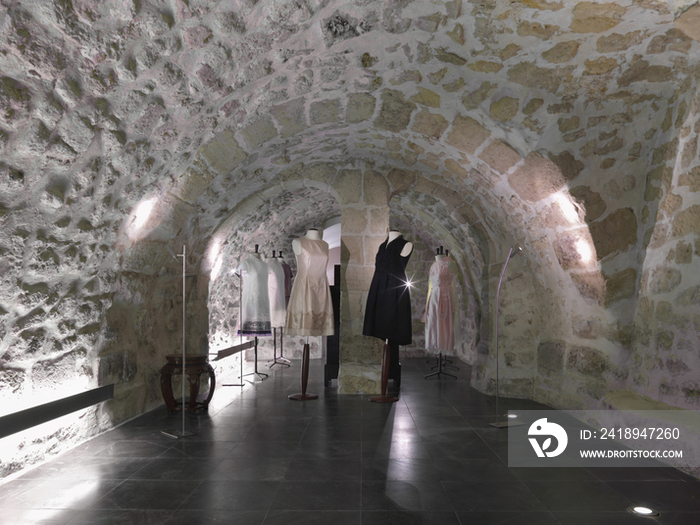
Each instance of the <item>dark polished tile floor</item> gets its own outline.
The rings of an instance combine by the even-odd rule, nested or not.
[[[333,389],[323,389],[321,362],[312,362],[309,391],[321,394],[317,401],[296,402],[287,400],[287,395],[299,391],[299,362],[290,369],[274,367],[268,380],[241,387],[219,387],[208,413],[186,416],[186,428],[196,434],[176,441],[160,431],[181,428],[181,415],[168,415],[163,407],[148,413],[0,486],[0,525],[55,524],[203,525],[208,524],[265,525],[297,524],[302,525],[505,525],[649,525],[700,525],[700,482],[673,469],[617,469],[507,468],[507,430],[489,427],[494,411],[493,399],[469,387],[469,368],[462,363],[456,380],[448,377],[423,379],[431,368],[425,359],[404,359],[400,401],[394,404],[369,403],[367,396],[338,396]],[[632,504],[647,504],[662,512],[656,520],[632,516],[625,509]],[[501,408],[544,409],[543,405],[523,400],[501,400]]]

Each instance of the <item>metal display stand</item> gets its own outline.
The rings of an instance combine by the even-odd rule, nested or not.
[[[451,366],[447,364],[447,360],[442,353],[438,353],[438,364],[431,369],[438,368],[437,372],[432,373],[425,376],[425,380],[430,377],[435,376],[445,375],[456,379],[458,378],[454,375],[444,371],[444,368],[449,366]],[[456,367],[452,367],[454,368],[459,369]]]
[[[183,402],[182,409],[182,417],[181,430],[172,430],[162,431],[163,435],[176,439],[188,437],[195,435],[195,432],[185,430],[185,392],[186,370],[185,362],[186,360],[186,355],[185,351],[186,347],[186,247],[183,243],[183,249],[182,254],[178,254],[177,257],[182,257],[182,301],[183,305],[182,318],[182,377],[181,385],[182,384],[181,394]]]
[[[272,368],[274,365],[278,364],[283,365],[289,367],[291,366],[291,362],[287,359],[280,355],[279,359],[276,355],[277,341],[276,334],[277,328],[273,328],[273,359],[270,361],[268,361],[268,368]],[[282,335],[280,335],[280,343],[282,346]],[[279,329],[282,330],[282,328]]]
[[[297,394],[289,395],[287,399],[294,400],[314,400],[320,397],[316,394],[311,394],[306,392],[308,381],[309,368],[310,354],[310,350],[307,335],[307,341],[304,345],[303,350],[302,359],[301,382],[302,392]]]
[[[270,375],[258,371],[258,338],[259,337],[255,336],[254,341],[254,371],[250,373],[241,376],[241,378],[252,375],[256,375],[262,380],[266,379]]]
[[[381,377],[381,395],[370,397],[368,401],[380,403],[391,403],[399,401],[399,397],[395,396],[390,396],[386,394],[387,390],[390,364],[390,349],[389,340],[387,339],[384,346],[383,353]]]
[[[502,283],[503,282],[507,266],[509,261],[512,257],[521,253],[522,248],[518,246],[511,248],[504,264],[497,288],[495,322],[495,342],[496,364],[496,422],[489,424],[497,428],[507,428],[510,426],[518,426],[522,424],[513,422],[508,419],[504,421],[500,421],[499,404],[499,363],[498,340],[498,329],[499,307],[500,292]],[[510,278],[506,279],[506,281],[510,281],[522,276],[522,272]]]

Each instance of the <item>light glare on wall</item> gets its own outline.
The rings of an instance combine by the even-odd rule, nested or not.
[[[155,204],[155,199],[149,199],[138,204],[134,213],[133,225],[137,230],[143,227],[149,218]]]
[[[210,277],[212,281],[216,279],[221,269],[223,261],[223,257],[219,257],[216,261],[213,268],[211,273],[211,277]]]
[[[579,211],[576,205],[569,199],[565,196],[560,193],[556,194],[554,198],[561,210],[566,220],[572,224],[580,223]]]
[[[583,262],[587,263],[593,260],[593,251],[590,245],[586,240],[582,239],[578,239],[576,242],[576,249],[580,256]]]

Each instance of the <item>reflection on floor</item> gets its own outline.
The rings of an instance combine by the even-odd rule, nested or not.
[[[488,426],[494,412],[493,400],[469,388],[469,368],[462,363],[457,380],[447,377],[423,379],[432,366],[423,359],[404,360],[400,401],[394,404],[369,403],[366,396],[338,396],[333,389],[323,389],[321,362],[312,362],[309,391],[321,394],[319,401],[287,401],[287,395],[299,391],[299,362],[290,369],[274,367],[269,379],[243,387],[220,388],[207,415],[187,416],[187,428],[196,432],[195,436],[176,441],[163,435],[160,431],[180,428],[181,417],[158,409],[93,440],[64,455],[0,486],[0,524],[199,524],[409,525],[413,524],[642,525],[653,523],[680,525],[700,523],[700,482],[673,469],[508,469],[507,464],[507,431]],[[662,512],[657,520],[636,517],[625,511],[632,504],[647,504]],[[519,400],[502,401],[501,408],[545,408],[535,403]]]

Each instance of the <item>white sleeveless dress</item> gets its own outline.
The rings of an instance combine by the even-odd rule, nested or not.
[[[241,324],[238,333],[245,336],[262,336],[271,335],[270,306],[268,292],[268,265],[263,261],[251,255],[247,255],[241,261],[237,270],[242,275],[242,287]]]

